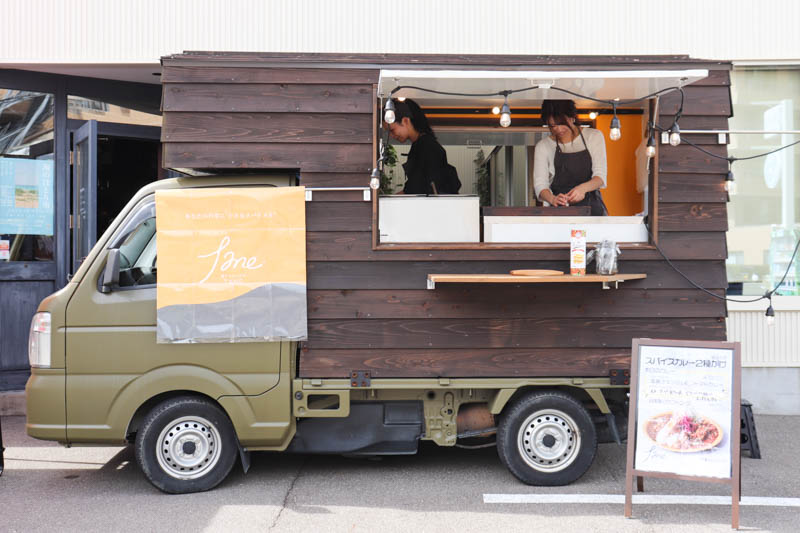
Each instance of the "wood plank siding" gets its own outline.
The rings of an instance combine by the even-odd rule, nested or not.
[[[603,290],[599,284],[527,285],[454,285],[425,290],[428,273],[505,273],[512,269],[564,269],[568,262],[567,249],[420,249],[386,250],[373,248],[373,205],[360,199],[360,192],[314,192],[313,201],[306,203],[309,340],[301,344],[300,377],[348,377],[353,370],[370,370],[373,377],[607,376],[609,370],[629,367],[632,337],[725,340],[726,303],[695,288],[663,260],[653,247],[626,248],[620,258],[621,273],[647,273],[647,279],[624,282],[618,290]],[[707,68],[712,75],[686,89],[681,129],[725,129],[731,112],[728,63],[696,61],[684,56],[618,57],[325,55],[321,54],[226,54],[196,52],[163,58],[164,167],[204,170],[247,169],[297,170],[303,185],[318,187],[366,186],[375,159],[373,131],[378,110],[373,91],[383,64],[396,68],[437,67],[477,69],[513,67],[598,70]],[[717,295],[724,295],[727,284],[725,268],[727,218],[724,182],[727,164],[684,144],[677,147],[659,144],[657,202],[658,243],[682,273]],[[659,125],[668,128],[678,107],[677,94],[661,98]],[[706,136],[686,137],[714,153],[726,157],[727,148]]]

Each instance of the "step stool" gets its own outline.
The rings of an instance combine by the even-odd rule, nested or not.
[[[741,452],[748,450],[752,459],[760,459],[761,457],[758,441],[755,423],[752,411],[752,404],[746,400],[741,399],[741,409],[740,413],[741,417]]]

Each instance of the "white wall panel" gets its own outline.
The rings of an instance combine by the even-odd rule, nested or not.
[[[2,0],[3,30],[0,34],[0,64],[49,63],[156,63],[160,56],[188,50],[218,50],[289,52],[318,52],[577,55],[582,54],[688,54],[696,58],[746,60],[800,60],[800,33],[796,27],[800,16],[800,3],[795,0],[775,0],[761,5],[750,0],[671,0],[663,3],[634,0],[556,0],[457,1],[405,0],[401,3],[370,0],[309,1],[297,0],[139,0],[135,1],[81,0]]]
[[[800,315],[800,311],[794,310],[776,310],[774,325],[767,325],[763,308],[767,308],[765,303],[760,310],[746,311],[730,311],[727,321],[728,340],[742,342],[742,364],[746,367],[800,367]]]

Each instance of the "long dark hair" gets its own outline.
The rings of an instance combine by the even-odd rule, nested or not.
[[[397,99],[393,99],[395,111],[396,122],[400,122],[403,118],[409,118],[414,128],[421,134],[428,134],[435,137],[434,133],[425,115],[418,104],[414,100],[406,98],[403,102]]]
[[[576,105],[573,100],[564,99],[554,100],[543,100],[541,108],[541,116],[545,126],[547,126],[550,119],[552,119],[556,125],[567,125],[566,118],[572,118],[576,127],[579,127]]]

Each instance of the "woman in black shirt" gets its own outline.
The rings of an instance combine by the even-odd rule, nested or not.
[[[403,189],[403,194],[456,194],[458,190],[452,191],[449,184],[452,180],[448,174],[448,166],[446,152],[437,140],[424,114],[417,103],[410,99],[401,100],[393,99],[396,121],[388,125],[390,136],[399,142],[411,141],[412,145],[408,155],[407,161],[403,166],[407,179]]]

